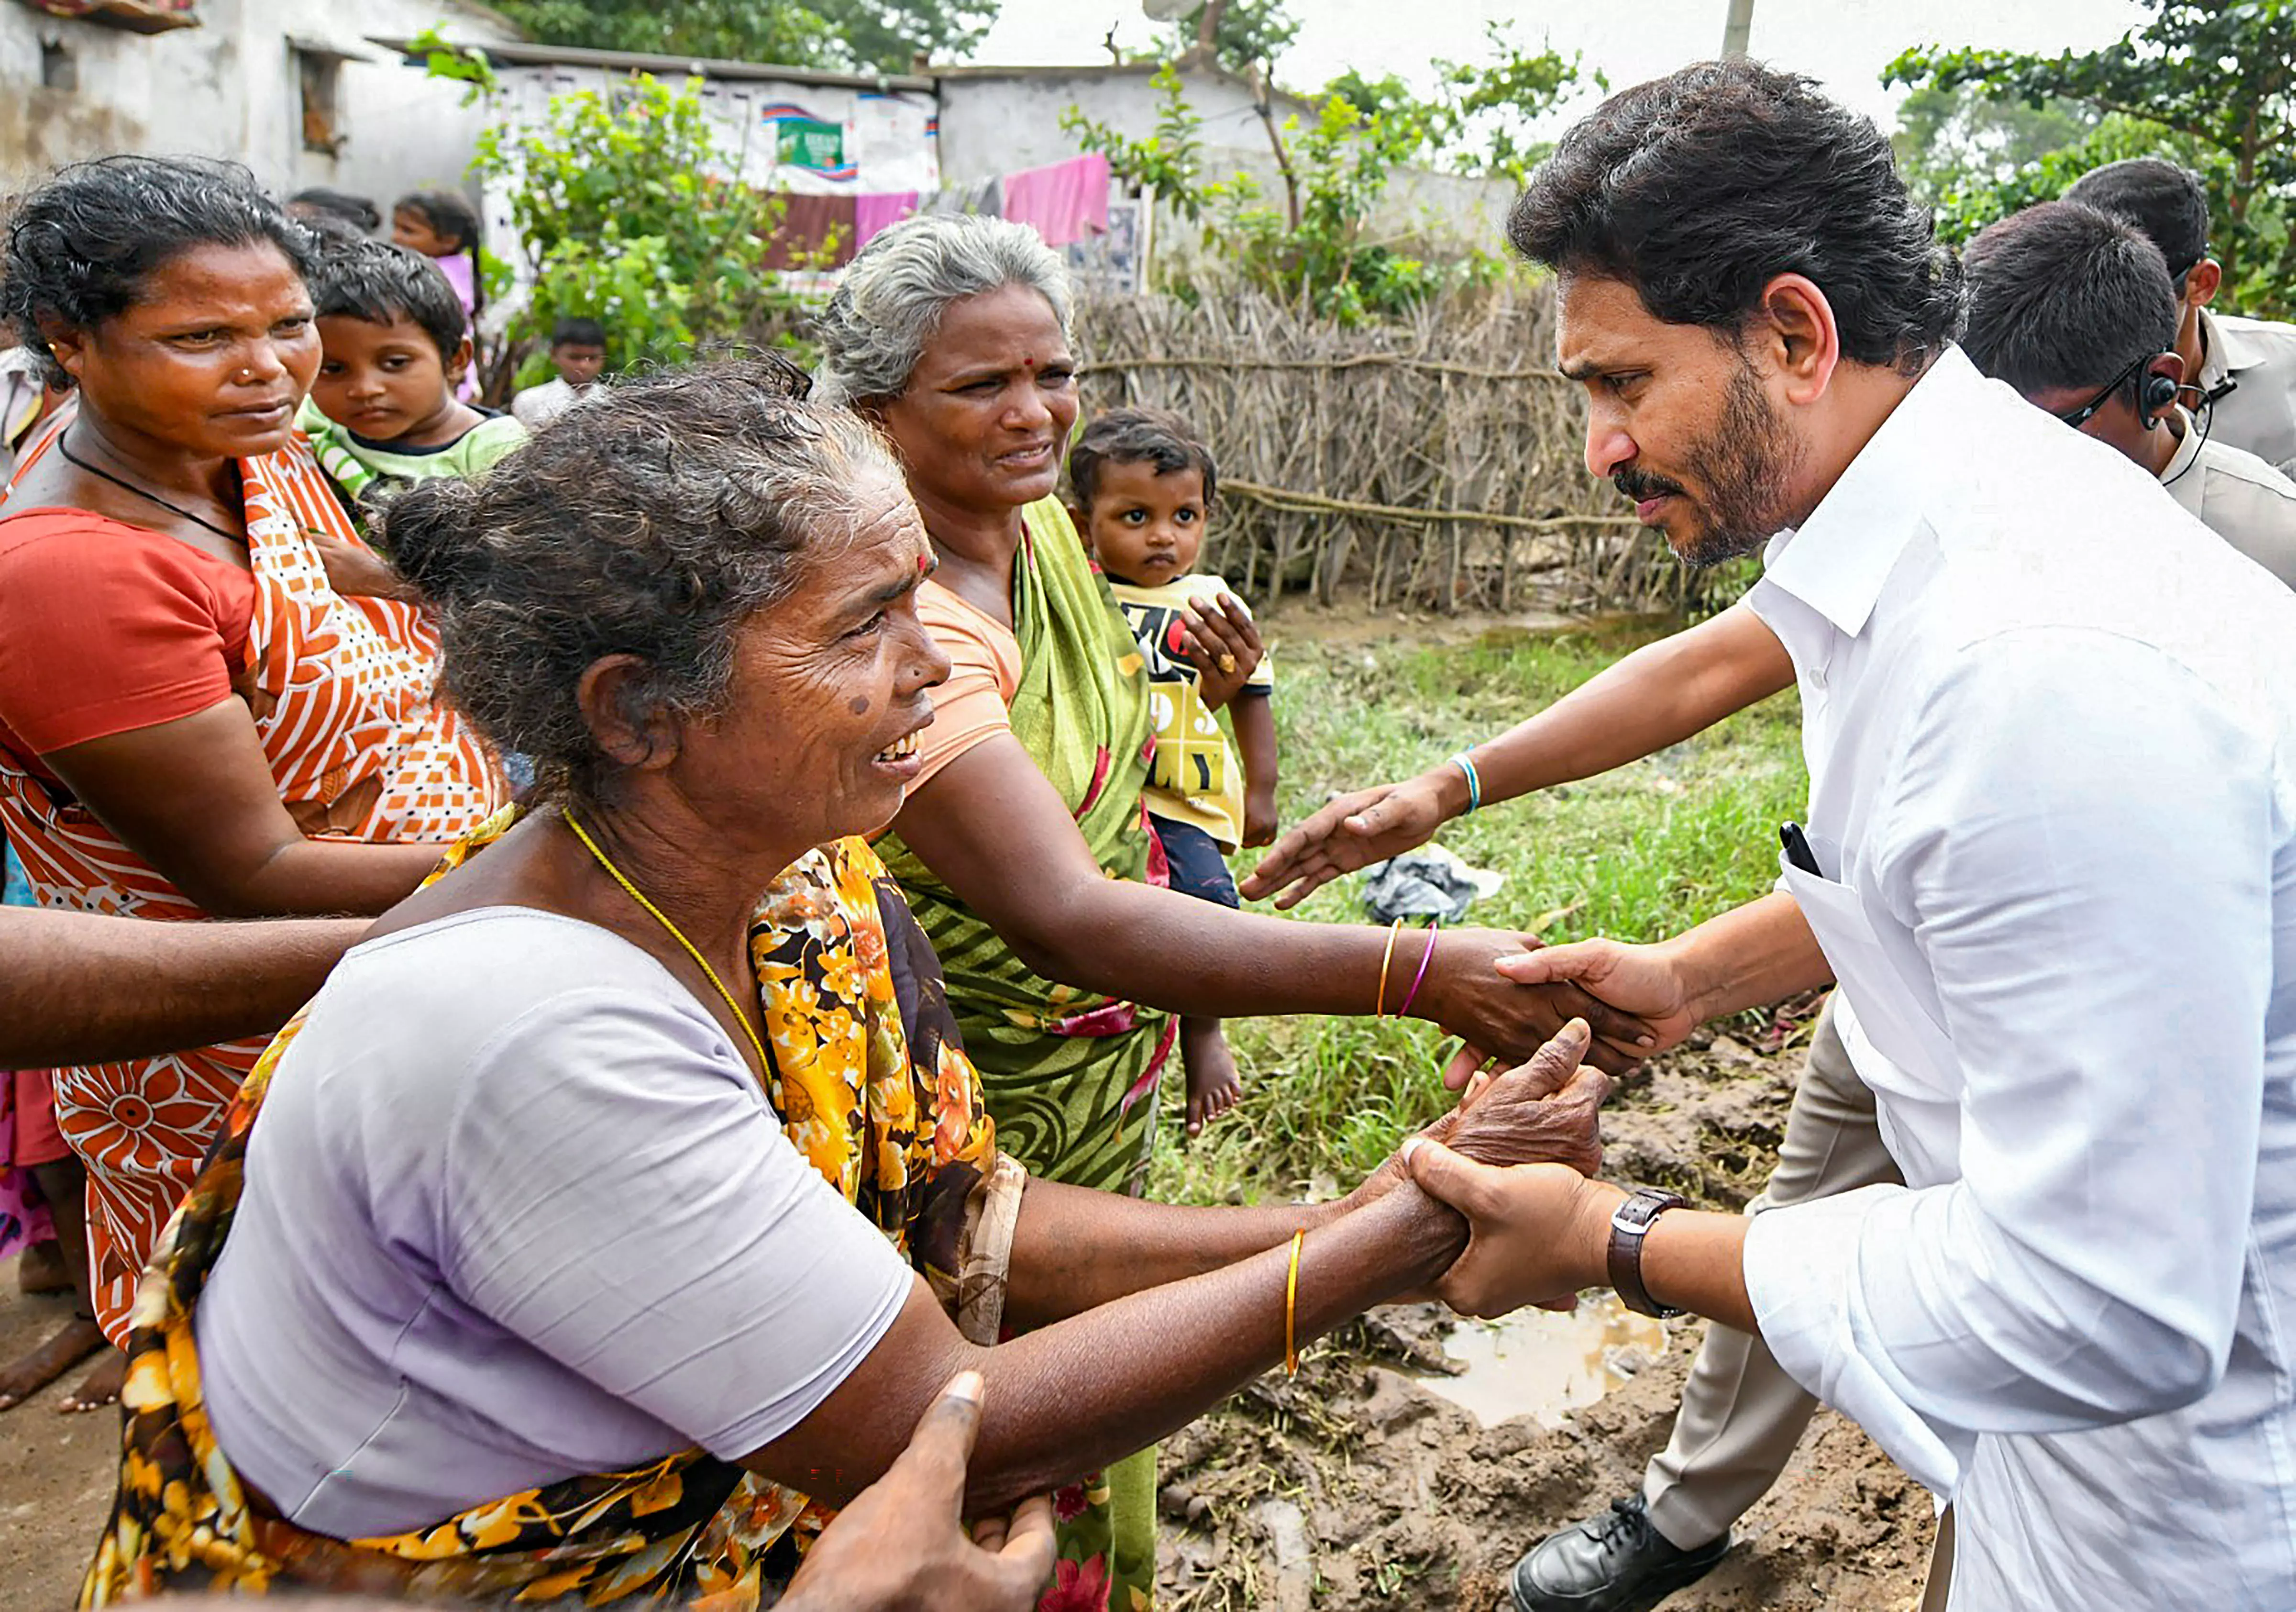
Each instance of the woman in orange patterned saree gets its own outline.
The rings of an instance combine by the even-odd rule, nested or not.
[[[20,337],[71,383],[72,398],[20,465],[0,516],[0,819],[41,904],[159,919],[379,912],[413,890],[438,853],[503,803],[496,769],[469,725],[434,701],[437,639],[413,604],[373,593],[398,587],[356,535],[291,424],[321,356],[302,273],[308,239],[241,171],[209,164],[120,157],[65,169],[19,202],[10,221],[1,308]],[[123,1344],[135,1285],[152,1246],[262,1046],[251,1041],[55,1073],[58,1125],[86,1170],[92,1298],[103,1332]]]
[[[203,1587],[245,1594],[316,1584],[375,1594],[747,1608],[788,1581],[833,1509],[880,1478],[943,1383],[976,1369],[987,1385],[965,1502],[976,1516],[1068,1486],[1176,1427],[1341,1320],[1433,1279],[1463,1246],[1462,1224],[1390,1165],[1338,1203],[1191,1210],[1030,1178],[998,1148],[922,933],[862,839],[896,814],[946,661],[914,607],[933,554],[896,465],[855,415],[802,403],[785,372],[744,364],[627,385],[555,426],[475,483],[431,482],[389,513],[391,550],[439,613],[450,695],[496,742],[537,759],[537,795],[523,818],[490,822],[374,927],[267,1053],[144,1279],[135,1314],[119,1498],[83,1592],[86,1607]],[[1442,1124],[1453,1145],[1487,1159],[1594,1162],[1599,1074],[1576,1073],[1583,1025]],[[1108,1607],[1105,1560],[1062,1560],[1043,1612]],[[950,1590],[890,1604],[974,1607]],[[1073,1489],[1061,1510],[1087,1513],[1105,1498]]]

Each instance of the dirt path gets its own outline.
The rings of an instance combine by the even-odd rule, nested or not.
[[[1637,1487],[1643,1460],[1664,1442],[1698,1335],[1694,1324],[1672,1328],[1666,1350],[1623,1386],[1550,1429],[1526,1417],[1487,1427],[1405,1373],[1440,1366],[1439,1313],[1431,1309],[1387,1311],[1310,1353],[1298,1379],[1268,1377],[1165,1445],[1162,1602],[1167,1612],[1255,1608],[1275,1612],[1342,1612],[1401,1607],[1487,1612],[1504,1604],[1505,1571],[1529,1543]],[[1742,1543],[1711,1576],[1666,1602],[1668,1612],[1775,1608],[1790,1612],[1905,1612],[1917,1603],[1932,1529],[1928,1501],[1854,1427],[1822,1412],[1784,1481],[1742,1524]],[[1607,1174],[1667,1183],[1717,1207],[1739,1207],[1760,1186],[1780,1137],[1799,1051],[1762,1052],[1725,1036],[1669,1057],[1613,1097],[1606,1119]],[[62,1385],[0,1419],[0,1601],[11,1612],[67,1608],[110,1498],[118,1426],[113,1415],[59,1416]],[[57,1322],[61,1303],[17,1296],[12,1265],[0,1266],[0,1353],[14,1353]]]
[[[56,1406],[82,1373],[77,1369],[32,1401],[0,1414],[0,1603],[11,1612],[60,1612],[76,1600],[80,1577],[110,1506],[119,1444],[117,1410],[66,1416]],[[0,1358],[13,1358],[53,1331],[70,1312],[61,1298],[24,1298],[18,1293],[14,1261],[0,1263]]]

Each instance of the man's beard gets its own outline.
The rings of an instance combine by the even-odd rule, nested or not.
[[[1680,496],[1697,524],[1682,542],[1668,539],[1680,561],[1693,568],[1708,567],[1759,550],[1788,522],[1788,481],[1800,453],[1783,418],[1766,395],[1751,366],[1741,361],[1727,382],[1716,429],[1686,454],[1685,465],[1703,490],[1694,498],[1678,482],[1628,466],[1611,477],[1620,492],[1636,502],[1665,494]]]

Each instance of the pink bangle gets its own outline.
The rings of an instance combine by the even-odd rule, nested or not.
[[[1439,932],[1440,920],[1439,917],[1431,923],[1429,942],[1418,970],[1406,996],[1396,1012],[1398,1017],[1406,1016],[1428,971]]]

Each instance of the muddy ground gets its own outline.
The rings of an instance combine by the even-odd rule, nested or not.
[[[1487,1427],[1409,1375],[1441,1369],[1441,1322],[1434,1310],[1387,1311],[1310,1352],[1296,1380],[1272,1376],[1165,1445],[1162,1603],[1168,1612],[1253,1608],[1288,1612],[1409,1608],[1486,1612],[1503,1604],[1505,1571],[1529,1543],[1637,1487],[1643,1460],[1664,1441],[1699,1330],[1683,1323],[1625,1385],[1550,1429],[1529,1416]],[[1902,1612],[1916,1604],[1932,1534],[1928,1501],[1854,1427],[1822,1412],[1784,1480],[1741,1525],[1742,1544],[1711,1576],[1666,1602],[1669,1612],[1760,1608]],[[1607,1174],[1668,1184],[1716,1207],[1738,1208],[1759,1187],[1776,1147],[1799,1057],[1788,1027],[1748,1043],[1726,1036],[1670,1056],[1618,1091],[1606,1115]],[[0,1418],[0,1605],[12,1612],[66,1608],[108,1502],[118,1436],[115,1415],[60,1416],[61,1386]],[[61,1301],[19,1298],[12,1265],[0,1266],[0,1353],[12,1356],[66,1313]]]
[[[1520,1553],[1542,1537],[1639,1488],[1644,1460],[1664,1443],[1703,1323],[1672,1324],[1664,1351],[1597,1402],[1563,1416],[1552,1429],[1528,1415],[1488,1427],[1417,1380],[1441,1365],[1442,1312],[1432,1309],[1384,1311],[1309,1353],[1296,1380],[1271,1375],[1165,1445],[1160,1605],[1168,1612],[1253,1608],[1285,1612],[1406,1608],[1484,1612],[1506,1605],[1505,1576]],[[1775,1608],[1901,1612],[1918,1605],[1933,1532],[1930,1502],[1853,1425],[1821,1410],[1783,1481],[1740,1524],[1740,1544],[1713,1574],[1664,1602],[1667,1612]],[[1725,1035],[1660,1061],[1614,1094],[1605,1118],[1607,1176],[1667,1185],[1712,1207],[1737,1209],[1759,1189],[1775,1156],[1799,1063],[1803,1021],[1791,1015],[1752,1044]]]

